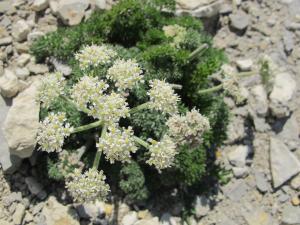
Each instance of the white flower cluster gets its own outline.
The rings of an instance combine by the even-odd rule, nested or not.
[[[142,75],[142,71],[137,62],[134,60],[128,59],[130,60],[127,60],[119,59],[115,61],[113,66],[109,68],[107,74],[107,78],[110,79],[115,82],[115,84],[119,91],[123,91],[127,89],[132,89],[137,83],[142,81],[143,77]]]
[[[176,24],[175,25],[171,25],[165,26],[163,28],[164,33],[166,37],[170,37],[173,38],[173,42],[172,45],[176,46],[174,47],[179,47],[179,46],[185,39],[187,32],[186,28]]]
[[[93,202],[97,200],[105,200],[110,190],[109,185],[105,183],[106,177],[103,173],[103,171],[98,171],[95,169],[90,169],[84,173],[82,175],[80,170],[76,169],[72,175],[72,179],[70,181],[66,182],[66,187],[70,193],[74,200],[80,203],[91,202]]]
[[[105,155],[106,159],[110,161],[110,163],[114,163],[116,161],[121,161],[122,163],[126,162],[130,162],[131,157],[130,153],[135,153],[137,150],[133,136],[133,131],[131,127],[129,127],[126,129],[121,129],[115,126],[111,126],[108,128],[108,132],[104,135],[106,136],[99,138],[99,143],[97,144],[98,150],[98,151],[102,151]]]
[[[149,147],[150,157],[148,161],[147,159],[147,163],[150,165],[154,165],[158,171],[162,171],[161,170],[172,166],[174,162],[174,159],[178,152],[176,148],[176,145],[173,140],[168,136],[166,135],[158,142],[154,140],[148,140],[152,143]]]
[[[97,77],[83,76],[73,87],[71,91],[71,96],[74,101],[76,104],[79,110],[84,111],[88,109],[88,110],[92,110],[94,106],[94,103],[104,96],[104,92],[106,91],[109,86],[108,84],[101,80],[99,81]]]
[[[54,151],[60,152],[64,143],[64,138],[68,137],[71,133],[73,130],[69,123],[66,123],[66,118],[65,113],[61,113],[53,114],[55,113],[50,113],[50,115],[43,120],[40,124],[39,131],[38,129],[37,141],[40,146],[40,149],[47,152],[56,152]]]
[[[57,72],[56,73],[52,73],[45,76],[43,78],[39,87],[39,89],[38,100],[43,103],[42,104],[43,107],[48,108],[51,104],[52,101],[60,95],[64,93],[65,81],[65,79],[61,73]]]
[[[155,80],[150,81],[150,85],[151,89],[149,90],[148,94],[150,97],[149,107],[157,110],[167,114],[176,114],[178,111],[177,104],[180,99],[179,97],[174,91],[171,85],[163,81],[155,79]]]
[[[88,76],[84,76],[78,83],[73,86],[71,96],[78,108],[83,111],[88,111],[89,115],[102,121],[108,123],[116,123],[121,117],[125,117],[129,115],[129,111],[128,104],[125,98],[120,94],[113,92],[110,94],[104,94],[108,87],[108,86],[103,80],[99,81],[98,78],[93,78]]]
[[[193,109],[189,112],[187,112],[185,116],[175,115],[174,115],[168,119],[167,123],[166,123],[169,129],[169,134],[178,145],[191,144],[191,145],[195,144],[200,144],[202,140],[202,136],[204,132],[211,128],[210,127],[210,126],[208,118],[200,114],[197,110]]]
[[[91,66],[95,67],[99,65],[105,65],[111,63],[112,59],[118,54],[115,51],[104,45],[99,46],[95,45],[90,45],[92,46],[87,46],[85,47],[77,53],[75,55],[75,59],[79,61],[80,65],[80,68],[83,70],[87,69]]]
[[[245,99],[243,95],[242,97],[241,90],[241,89],[239,85],[238,78],[234,69],[231,66],[224,64],[221,69],[224,77],[222,81],[223,83],[223,88],[227,93],[233,97],[238,104],[243,102]]]

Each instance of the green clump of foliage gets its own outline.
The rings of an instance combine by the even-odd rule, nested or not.
[[[104,77],[108,68],[99,66],[91,71],[82,71],[73,55],[85,46],[93,44],[106,44],[114,49],[120,58],[129,59],[135,58],[144,70],[144,77],[145,83],[136,87],[129,93],[128,102],[131,107],[144,103],[148,97],[146,93],[149,80],[156,79],[165,80],[172,83],[182,85],[181,89],[177,91],[184,104],[179,112],[183,113],[196,107],[204,115],[209,118],[211,130],[205,133],[202,144],[195,146],[183,146],[176,158],[174,167],[160,173],[146,165],[142,159],[147,158],[147,153],[141,148],[133,159],[133,163],[124,165],[120,169],[118,165],[111,165],[104,170],[108,175],[110,170],[118,175],[117,185],[129,201],[139,201],[144,200],[155,194],[157,190],[171,190],[178,187],[182,193],[196,187],[203,182],[203,178],[209,177],[211,171],[209,162],[210,153],[220,146],[226,137],[226,128],[228,121],[228,110],[221,96],[215,93],[199,95],[198,91],[209,87],[213,84],[209,77],[219,70],[226,59],[222,51],[212,47],[212,40],[204,31],[201,21],[189,16],[182,16],[178,17],[174,16],[175,0],[122,0],[109,11],[97,11],[86,21],[76,26],[59,28],[56,32],[50,33],[38,39],[31,47],[31,52],[39,62],[43,62],[50,57],[56,58],[71,66],[72,74],[67,81],[69,86],[75,83],[88,72],[91,76]],[[165,124],[167,120],[166,116],[154,110],[143,110],[136,113],[127,120],[122,120],[121,124],[134,126],[134,132],[140,137],[158,139],[166,132],[167,128]],[[68,120],[75,127],[88,123],[93,120],[84,114],[76,111],[73,106],[58,98],[50,108],[41,110],[41,120],[50,112],[66,112]],[[162,28],[169,25],[178,25],[184,27],[186,33],[183,40],[176,47],[172,44],[174,39],[166,36]],[[48,161],[48,175],[58,180],[63,179],[59,172],[56,163],[52,160]],[[190,55],[198,48],[204,45],[208,46],[191,60]],[[80,139],[77,133],[73,138]],[[83,161],[88,161],[88,159],[83,156]],[[92,157],[88,153],[86,157]]]

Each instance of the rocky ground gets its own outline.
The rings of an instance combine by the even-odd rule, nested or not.
[[[232,115],[226,144],[218,153],[218,163],[231,172],[231,179],[227,184],[219,187],[212,187],[211,193],[195,198],[195,217],[189,218],[189,224],[208,225],[293,225],[300,224],[300,149],[299,145],[300,123],[300,75],[300,0],[290,0],[223,1],[217,0],[178,0],[178,14],[187,12],[195,16],[208,18],[208,29],[215,32],[215,45],[226,50],[232,68],[238,71],[256,71],[260,60],[264,58],[272,61],[270,70],[271,76],[266,86],[259,74],[244,78],[240,82],[243,96],[248,100],[244,103],[236,105],[232,98],[226,98],[226,102],[231,109]],[[0,214],[0,225],[35,225],[112,224],[118,222],[123,225],[154,225],[158,224],[171,225],[180,224],[180,219],[174,210],[156,215],[147,210],[135,210],[122,203],[117,206],[103,203],[92,205],[64,205],[67,196],[63,189],[58,189],[51,193],[36,176],[36,160],[33,152],[39,112],[39,107],[33,99],[36,91],[35,84],[39,76],[49,71],[48,66],[35,63],[28,50],[31,42],[38,37],[57,29],[58,24],[74,25],[90,15],[95,8],[109,8],[112,3],[99,0],[1,0],[0,5],[0,124]],[[57,62],[52,65],[65,73],[70,72],[68,67]],[[31,157],[21,163],[21,158]]]

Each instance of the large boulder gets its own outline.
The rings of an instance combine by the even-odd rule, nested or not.
[[[13,24],[12,29],[12,35],[16,40],[20,42],[25,40],[27,39],[27,35],[29,34],[31,29],[27,22],[24,20],[20,20]]]
[[[89,1],[87,0],[60,0],[58,3],[57,8],[57,12],[59,17],[60,17],[64,24],[72,26],[80,23],[85,15],[85,11],[89,6]]]
[[[12,173],[17,169],[19,165],[21,160],[16,156],[11,156],[10,153],[9,148],[2,129],[0,129],[0,163],[2,168],[5,173]],[[6,117],[11,105],[11,100],[5,99],[0,95],[0,127],[2,128]]]
[[[30,86],[13,99],[12,105],[9,111],[3,126],[4,132],[11,154],[16,155],[22,158],[30,157],[36,145],[36,138],[39,125],[39,118],[40,104],[36,101],[37,97],[38,87],[39,83],[39,79],[36,79]]]
[[[223,0],[177,0],[176,13],[177,14],[181,15],[182,14],[189,14],[196,17],[201,18],[209,18],[215,16],[219,13]]]

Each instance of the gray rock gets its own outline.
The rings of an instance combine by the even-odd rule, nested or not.
[[[58,4],[58,8],[57,10],[58,16],[62,19],[63,23],[70,26],[79,24],[82,20],[85,14],[85,10],[87,9],[89,5],[89,1],[87,0],[60,0]]]
[[[135,211],[131,211],[122,218],[121,225],[132,225],[136,222],[138,221],[138,217],[136,212]]]
[[[288,31],[286,31],[285,33],[284,31],[283,42],[285,51],[287,54],[288,55],[293,51],[294,47],[293,33]]]
[[[41,213],[41,223],[38,225],[52,225],[57,224],[76,225],[80,225],[78,216],[75,210],[70,206],[65,206],[61,204],[57,201],[55,197],[51,196],[47,201],[47,202]]]
[[[267,192],[269,188],[269,184],[266,177],[264,173],[257,171],[256,171],[254,175],[255,175],[256,186],[259,191],[263,193]]]
[[[2,168],[5,173],[11,173],[15,172],[18,168],[21,162],[21,160],[19,157],[10,155],[10,153],[9,148],[2,129],[0,129],[0,163]],[[2,128],[8,112],[11,105],[11,101],[3,98],[0,94],[0,127]]]
[[[279,192],[278,200],[280,203],[284,203],[288,201],[290,199],[289,195],[285,193],[282,191]]]
[[[21,67],[23,67],[29,62],[31,57],[30,54],[23,53],[25,54],[22,54],[18,57],[17,61],[17,65]]]
[[[238,116],[236,117],[232,117],[232,118],[227,128],[227,137],[228,137],[226,142],[228,143],[232,143],[240,140],[244,138],[245,136],[245,130],[244,123],[244,119]]]
[[[10,70],[5,68],[3,76],[0,77],[0,93],[5,97],[9,97],[7,98],[13,97],[20,91],[21,87],[21,86],[16,75]]]
[[[21,202],[22,200],[22,196],[21,192],[14,192],[10,193],[8,196],[4,196],[2,200],[3,205],[7,207],[8,207],[15,202]]]
[[[250,19],[248,15],[244,12],[243,11],[239,11],[236,13],[232,14],[229,16],[230,20],[230,26],[234,29],[238,30],[239,31],[243,31],[248,27]]]
[[[283,210],[282,217],[282,225],[299,225],[300,223],[300,208],[298,207],[294,207],[290,205],[286,205]]]
[[[107,5],[106,0],[90,0],[91,5],[95,6],[97,9],[103,9],[101,10],[107,9]]]
[[[246,164],[246,159],[250,151],[248,146],[240,145],[238,146],[233,147],[233,150],[230,151],[228,155],[229,162],[234,166],[239,167],[244,167]]]
[[[12,35],[18,42],[23,41],[27,39],[27,35],[28,35],[31,29],[30,27],[25,20],[20,20],[13,24],[12,29]]]
[[[143,219],[138,221],[133,225],[161,225],[157,217],[153,217],[155,218],[147,219]]]
[[[82,204],[77,206],[76,209],[78,214],[80,218],[89,219],[92,221],[97,220],[95,219],[100,218],[105,215],[105,206],[103,202],[98,202],[98,201],[93,204],[89,203]]]
[[[14,224],[19,225],[20,223],[21,225],[25,214],[25,206],[23,204],[19,203],[16,207],[15,211],[13,215],[13,220]]]
[[[55,58],[51,58],[50,60],[51,62],[54,66],[56,71],[61,72],[64,76],[68,76],[71,75],[72,71],[72,68],[69,66],[65,64],[64,64],[56,59]]]
[[[8,45],[12,43],[12,37],[3,37],[5,38],[0,38],[0,46],[4,46]]]
[[[246,177],[249,173],[249,172],[247,167],[233,167],[232,169],[233,173],[236,178],[242,178]]]
[[[3,128],[6,139],[11,153],[20,157],[23,158],[31,156],[36,144],[36,138],[37,132],[39,125],[39,116],[40,104],[36,101],[37,93],[37,88],[39,84],[39,80],[35,80],[29,87],[14,98],[12,106],[9,111],[4,124]]]
[[[33,177],[26,177],[25,179],[25,183],[26,183],[28,188],[31,193],[32,194],[40,198],[41,199],[45,199],[47,196],[46,192],[43,190],[43,186]]]
[[[283,127],[282,131],[277,135],[280,137],[280,138],[287,146],[290,150],[293,150],[299,147],[299,135],[300,133],[299,128],[297,122],[296,116],[293,114],[287,121]]]
[[[249,187],[245,182],[244,180],[237,180],[237,181],[229,183],[223,187],[222,188],[222,192],[231,200],[235,202],[236,202],[240,201],[242,197],[246,194],[249,189]]]
[[[291,152],[289,150],[285,144],[284,144],[280,139],[273,137],[270,140],[270,164],[272,175],[273,181],[273,185],[276,189],[277,188],[279,187],[298,173],[300,172],[300,162],[295,155]]]
[[[34,0],[32,7],[33,10],[36,11],[41,11],[46,9],[49,5],[49,4],[48,0]]]
[[[283,104],[284,105],[292,98],[294,93],[296,90],[296,83],[291,74],[290,74],[286,72],[284,73],[280,73],[275,76],[274,86],[270,95],[270,99],[275,103]]]
[[[0,1],[0,14],[3,14],[8,11],[12,9],[13,6],[12,5],[10,1],[11,0],[3,0],[5,1]]]
[[[225,3],[221,5],[219,13],[222,14],[228,14],[232,12],[232,5],[227,3]]]
[[[236,60],[236,62],[237,66],[240,71],[249,71],[251,70],[253,65],[253,61],[250,59],[238,59],[240,60]]]
[[[300,174],[299,174],[291,180],[290,186],[295,190],[299,190],[300,188]]]
[[[220,9],[223,2],[223,0],[178,0],[176,1],[177,5],[176,14],[180,15],[183,14],[189,14],[196,17],[201,18],[209,18],[218,15]]]
[[[205,196],[203,195],[201,196],[197,196],[195,200],[194,207],[195,211],[195,215],[198,219],[207,215],[211,208],[211,200]]]
[[[25,80],[29,77],[30,73],[30,71],[25,67],[21,68],[16,68],[15,71],[16,76],[21,80]]]
[[[29,33],[27,37],[28,42],[31,43],[32,43],[39,38],[45,35],[45,33],[41,31],[33,31]]]
[[[250,106],[257,115],[262,117],[266,116],[268,109],[268,103],[267,94],[265,89],[263,85],[257,85],[250,89],[250,96],[248,101]]]
[[[43,64],[39,64],[29,63],[27,67],[31,73],[36,74],[43,74],[49,72],[49,70],[47,66]]]

